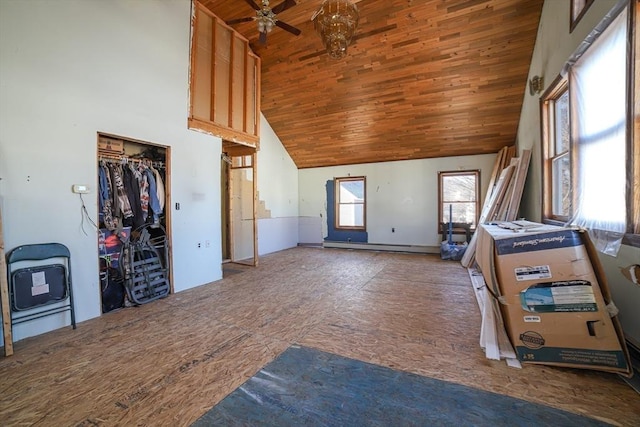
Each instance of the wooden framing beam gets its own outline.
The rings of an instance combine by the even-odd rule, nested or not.
[[[4,353],[6,357],[13,355],[12,328],[9,295],[9,287],[7,273],[7,268],[5,255],[2,220],[2,214],[0,209],[0,298],[2,309],[3,330],[4,346]]]

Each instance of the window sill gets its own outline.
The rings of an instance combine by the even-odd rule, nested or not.
[[[625,245],[640,248],[640,234],[632,234],[628,233],[623,237],[622,244]]]
[[[640,247],[640,234],[626,233],[622,240],[622,244],[627,246],[636,247]],[[560,226],[564,226],[565,224],[564,222],[553,220],[546,219],[542,221],[544,224]]]

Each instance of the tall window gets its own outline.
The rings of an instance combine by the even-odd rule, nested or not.
[[[545,155],[548,160],[548,170],[549,190],[545,194],[547,198],[545,206],[549,207],[545,217],[564,222],[568,221],[572,214],[572,195],[571,190],[572,182],[571,171],[570,138],[569,93],[566,79],[556,85],[555,89],[546,99],[546,116],[544,121],[548,134],[549,143],[546,147]]]
[[[336,220],[335,229],[366,230],[366,181],[365,177],[347,177],[345,178],[335,178],[335,195]]]
[[[451,216],[451,222],[471,224],[472,229],[476,227],[479,215],[480,183],[480,173],[477,169],[470,171],[439,172],[439,223],[449,222]]]
[[[626,222],[627,208],[627,176],[631,177],[633,172],[627,169],[627,106],[629,102],[627,91],[628,68],[627,59],[627,14],[625,8],[574,62],[569,69],[569,80],[560,80],[544,94],[542,112],[543,122],[544,184],[543,213],[545,218],[574,224],[591,230],[597,247],[605,253],[612,253],[608,247],[614,245],[614,254],[627,228]]]

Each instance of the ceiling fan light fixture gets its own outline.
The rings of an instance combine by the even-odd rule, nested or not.
[[[359,14],[356,5],[347,0],[325,0],[312,17],[315,29],[319,35],[327,52],[332,59],[340,59],[346,56],[348,47],[357,28],[359,18]]]
[[[275,14],[269,7],[269,1],[263,1],[263,8],[256,11],[256,19],[259,32],[271,32],[276,23],[277,19]]]

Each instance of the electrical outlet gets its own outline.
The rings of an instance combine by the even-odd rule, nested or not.
[[[72,187],[72,192],[78,194],[85,194],[90,192],[90,188],[87,185],[75,184]]]

